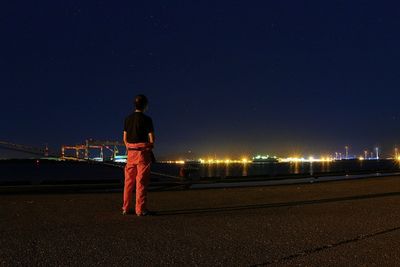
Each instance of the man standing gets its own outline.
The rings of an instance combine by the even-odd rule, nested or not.
[[[134,187],[136,187],[136,198],[135,213],[139,216],[146,216],[152,214],[147,209],[146,202],[147,188],[150,181],[150,170],[152,159],[152,150],[155,139],[152,119],[144,114],[147,108],[148,101],[145,95],[137,95],[134,101],[135,111],[125,119],[123,138],[128,153],[127,162],[125,169],[125,180],[122,213],[124,215],[133,213],[132,200],[132,195]]]

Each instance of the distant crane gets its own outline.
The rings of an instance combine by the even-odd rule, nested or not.
[[[88,160],[90,155],[89,154],[89,150],[92,149],[99,149],[100,151],[100,156],[101,160],[104,160],[104,149],[106,149],[112,152],[113,154],[113,158],[114,160],[119,152],[118,147],[119,146],[125,146],[125,144],[121,142],[117,141],[103,141],[97,140],[89,139],[85,141],[85,144],[80,144],[73,146],[69,146],[63,145],[61,148],[61,154],[62,158],[66,158],[65,154],[66,150],[75,150],[75,155],[76,159],[79,159],[82,151],[84,152],[84,156],[83,159]],[[114,147],[112,148],[109,147]]]

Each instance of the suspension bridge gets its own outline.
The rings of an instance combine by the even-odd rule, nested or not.
[[[119,159],[124,160],[125,156],[118,155],[121,147],[125,147],[124,143],[117,141],[101,140],[87,139],[83,144],[69,145],[62,145],[59,153],[51,152],[46,144],[43,148],[28,145],[20,144],[4,141],[0,141],[0,148],[15,151],[21,152],[44,157],[52,157],[75,159],[87,160],[94,159],[102,162],[105,158],[105,152],[111,153],[110,159],[115,161]],[[99,156],[94,156],[93,149],[98,150],[99,152]],[[73,156],[68,156],[67,151],[73,150]]]
[[[27,145],[13,143],[4,141],[0,141],[0,148],[1,148],[14,151],[22,152],[34,155],[38,155],[48,157],[52,156],[56,156],[57,157],[58,155],[53,153],[49,153],[49,150],[47,145],[43,148],[36,147]]]

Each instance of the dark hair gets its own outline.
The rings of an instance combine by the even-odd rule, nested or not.
[[[148,104],[148,100],[146,96],[141,94],[136,96],[134,101],[135,107],[137,110],[144,111],[144,110],[147,106]]]

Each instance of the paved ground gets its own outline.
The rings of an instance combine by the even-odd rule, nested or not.
[[[374,266],[400,266],[400,177],[382,178],[297,185],[242,188],[155,192],[149,194],[150,208],[159,212],[159,216],[150,217],[120,216],[121,193],[49,194],[21,194],[1,195],[0,200],[0,266],[91,266],[95,265],[110,266],[132,266],[189,265],[212,266],[216,265],[235,266]]]

